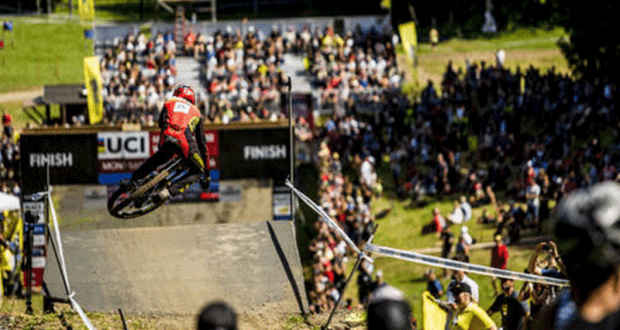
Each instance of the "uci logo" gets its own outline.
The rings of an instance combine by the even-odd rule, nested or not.
[[[142,159],[150,157],[150,142],[148,132],[113,132],[109,133],[98,133],[99,159]]]

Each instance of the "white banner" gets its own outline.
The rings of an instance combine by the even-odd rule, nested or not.
[[[105,132],[97,134],[98,148],[98,160],[113,159],[147,159],[150,155],[150,138],[148,132]]]

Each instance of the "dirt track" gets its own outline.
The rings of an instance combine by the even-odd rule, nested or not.
[[[0,103],[13,102],[24,101],[35,98],[35,97],[43,95],[43,90],[44,89],[41,87],[26,90],[22,90],[4,93],[0,93]]]
[[[61,223],[61,231],[71,289],[76,292],[76,300],[89,312],[103,312],[104,318],[113,317],[118,307],[142,323],[154,323],[152,329],[192,329],[194,316],[206,302],[221,298],[236,307],[242,324],[241,329],[282,329],[289,318],[301,315],[302,310],[307,310],[307,300],[293,227],[290,222],[266,222],[271,216],[271,186],[248,182],[238,182],[242,189],[241,201],[227,203],[187,204],[164,205],[154,216],[129,220],[112,220],[98,200],[93,198],[88,187],[58,187],[55,191]],[[52,295],[65,296],[56,261],[50,250],[45,276]]]
[[[250,224],[244,223],[94,230],[78,231],[63,233],[64,252],[71,289],[76,292],[75,298],[85,310],[112,313],[120,308],[129,313],[183,314],[188,312],[194,315],[206,301],[225,300],[245,315],[263,315],[267,311],[275,317],[298,314],[307,309],[301,267],[294,242],[292,224],[287,222],[268,223],[263,221]],[[48,261],[45,277],[51,292],[55,296],[64,296],[64,291],[57,265],[53,257]]]

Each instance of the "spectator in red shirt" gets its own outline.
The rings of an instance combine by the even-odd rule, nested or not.
[[[446,226],[446,222],[442,215],[440,213],[439,209],[437,208],[436,207],[433,211],[434,218],[433,219],[434,229],[435,233],[439,236],[442,231]]]
[[[189,30],[191,31],[185,36],[184,41],[185,54],[188,55],[193,55],[194,53],[194,47],[196,40],[196,35],[193,31]]]
[[[491,267],[501,269],[506,269],[507,264],[509,256],[508,253],[507,246],[503,243],[501,235],[495,235],[495,241],[496,245],[492,248],[491,255]],[[494,277],[490,280],[492,281],[493,289],[496,295],[498,294],[496,284],[497,277]]]

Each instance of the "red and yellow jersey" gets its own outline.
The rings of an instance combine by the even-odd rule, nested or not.
[[[188,151],[186,136],[186,130],[189,126],[191,130],[194,130],[201,117],[199,110],[193,105],[181,98],[174,97],[165,102],[165,103],[160,116],[159,125],[163,131],[163,135],[175,138],[176,139],[181,142],[180,146],[185,156],[188,156]],[[163,143],[167,140],[162,138],[160,143]]]

